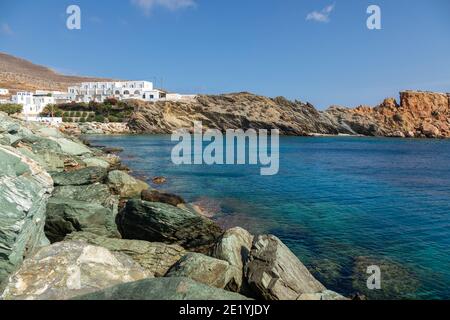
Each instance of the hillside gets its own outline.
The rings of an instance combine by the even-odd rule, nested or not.
[[[59,74],[49,68],[34,64],[26,60],[22,59],[0,52],[0,88],[6,88],[13,92],[24,90],[28,90],[33,91],[37,89],[50,90],[67,91],[68,86],[80,83],[86,81],[99,81],[107,79],[92,78],[88,77],[68,76]]]

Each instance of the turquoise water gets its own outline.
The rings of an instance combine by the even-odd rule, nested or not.
[[[114,137],[96,136],[88,138],[95,144],[124,147],[123,160],[137,175],[146,177],[163,176],[168,177],[168,183],[159,188],[182,195],[187,201],[196,202],[216,215],[215,219],[225,227],[242,226],[255,233],[272,233],[281,238],[313,273],[329,288],[345,294],[362,293],[373,299],[450,299],[450,141],[328,137],[324,138],[285,137],[280,139],[280,171],[277,176],[265,177],[259,175],[259,166],[174,166],[170,159],[172,144],[169,136],[124,136]],[[379,265],[382,272],[382,290],[371,291],[366,288],[366,268],[370,265]]]

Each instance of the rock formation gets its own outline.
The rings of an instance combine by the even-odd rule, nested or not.
[[[266,299],[341,299],[341,295],[328,291],[315,280],[297,258],[278,240],[271,236],[254,236],[242,229],[236,228],[224,232],[211,220],[200,215],[178,196],[149,190],[148,184],[133,177],[123,170],[119,156],[113,155],[115,151],[89,147],[76,138],[67,136],[57,130],[34,123],[25,123],[0,113],[0,296],[4,299],[195,299],[246,299],[251,296]],[[163,278],[152,280],[154,276]]]
[[[224,130],[229,129],[279,129],[281,135],[297,135],[301,136],[316,135],[335,135],[340,134],[397,137],[450,138],[450,124],[448,119],[450,115],[449,94],[445,94],[426,92],[406,91],[400,93],[400,103],[391,97],[385,100],[378,106],[374,108],[363,106],[353,109],[334,106],[325,111],[318,111],[310,104],[297,101],[292,102],[281,97],[272,99],[247,93],[228,94],[213,96],[200,96],[195,100],[187,102],[167,102],[163,101],[151,103],[134,102],[137,111],[133,114],[128,124],[130,129],[135,132],[160,133],[170,133],[178,129],[189,129],[193,127],[193,121],[202,121],[204,128]]]

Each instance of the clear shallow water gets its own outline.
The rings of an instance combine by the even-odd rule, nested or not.
[[[223,226],[243,226],[255,233],[271,233],[279,236],[328,288],[347,294],[361,292],[374,299],[450,299],[450,141],[384,139],[366,138],[315,138],[285,137],[280,139],[280,171],[277,176],[265,177],[259,175],[259,166],[174,166],[169,158],[173,144],[168,136],[88,136],[94,144],[123,147],[125,151],[121,156],[126,164],[138,174],[146,177],[163,176],[168,177],[168,183],[159,188],[182,195],[188,202],[198,201],[210,210],[222,212],[216,218]],[[366,267],[374,264],[380,266],[382,271],[382,291],[369,291],[366,287]]]

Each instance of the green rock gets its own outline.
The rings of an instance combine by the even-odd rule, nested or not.
[[[131,176],[125,172],[117,170],[109,172],[108,177],[108,183],[113,190],[123,198],[140,198],[142,190],[146,190],[149,188],[148,184],[142,181],[136,179]]]
[[[228,262],[197,253],[188,253],[178,261],[175,265],[171,267],[169,271],[166,275],[166,277],[187,277],[204,284],[222,289],[229,288],[230,282],[234,281],[234,270]]]
[[[65,154],[77,156],[93,153],[90,149],[80,142],[75,142],[71,140],[64,138],[59,138],[49,137],[52,141],[56,142],[59,147],[60,147],[62,152]]]
[[[141,280],[152,276],[129,257],[123,254],[110,251],[104,248],[94,246],[81,242],[60,242],[41,249],[32,256],[25,260],[19,270],[10,277],[0,298],[6,300],[65,300],[100,290],[123,283]]]
[[[116,221],[123,238],[130,239],[146,240],[152,242],[160,242],[172,244],[178,244],[193,251],[206,252],[216,241],[222,235],[222,230],[214,222],[199,215],[193,212],[168,205],[160,203],[152,203],[135,199],[128,201],[125,207],[118,215]]]
[[[86,165],[88,167],[100,167],[105,169],[109,169],[110,168],[110,164],[106,161],[99,158],[96,158],[92,157],[94,158],[89,158],[83,159],[83,161]]]
[[[132,259],[138,263],[144,268],[157,277],[163,277],[167,272],[186,252],[181,246],[175,245],[171,245],[160,243],[154,243],[137,240],[130,240],[110,238],[104,236],[100,236],[86,232],[77,232],[67,236],[65,240],[70,241],[82,241],[87,243],[105,248],[113,252],[119,252],[129,255]]]
[[[114,220],[115,218],[112,211],[98,204],[87,202],[73,200],[65,198],[59,198],[53,197],[49,199],[47,207],[47,217],[45,225],[45,233],[52,243],[62,241],[67,235],[77,231],[84,231],[93,233],[98,235],[102,235],[110,237],[119,237]]]
[[[126,283],[97,292],[74,298],[74,300],[164,300],[168,301],[181,300],[196,300],[200,301],[207,300],[250,300],[244,296],[202,284],[188,278],[154,278],[152,279],[147,279],[135,282]]]
[[[108,186],[104,184],[98,183],[94,184],[79,186],[65,186],[55,187],[53,194],[53,197],[60,198],[66,198],[74,200],[88,202],[101,205],[107,208],[112,210],[115,217],[118,213],[119,197],[111,194]]]
[[[54,181],[55,186],[78,186],[85,185],[102,182],[106,179],[107,175],[107,170],[103,168],[97,167],[90,167],[88,168],[80,169],[75,171],[67,172],[62,172],[52,173],[52,177]]]
[[[42,245],[48,243],[44,233],[45,213],[47,201],[53,189],[53,183],[51,178],[38,163],[26,157],[15,149],[0,145],[0,264],[0,282],[22,262],[23,258],[33,252]]]

